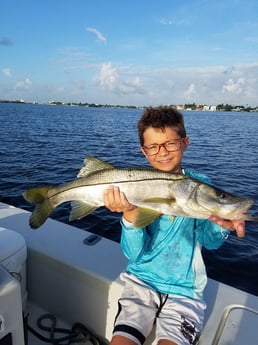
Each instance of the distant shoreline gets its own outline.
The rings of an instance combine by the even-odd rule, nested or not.
[[[258,112],[258,106],[254,107],[249,106],[245,107],[241,105],[236,106],[236,105],[225,104],[213,105],[206,105],[191,103],[193,104],[177,105],[169,105],[174,107],[180,111],[212,111],[210,112],[218,111],[222,111],[251,112]],[[100,104],[90,103],[62,102],[58,101],[44,102],[29,102],[22,100],[0,100],[0,104],[3,103],[26,104],[44,105],[59,106],[87,107],[102,108],[118,108],[139,109],[143,109],[148,106],[138,106],[120,105]]]

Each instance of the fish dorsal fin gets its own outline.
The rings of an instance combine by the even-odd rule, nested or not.
[[[94,172],[109,169],[114,169],[114,166],[111,164],[103,161],[95,157],[91,156],[88,156],[84,161],[84,165],[79,172],[77,176],[78,177],[85,177],[89,175]]]
[[[80,219],[86,216],[94,211],[99,207],[88,203],[80,201],[74,201],[72,202],[71,203],[72,209],[69,217],[69,221],[74,221],[72,220]]]
[[[150,224],[151,223],[156,219],[161,216],[161,213],[157,211],[145,208],[139,207],[138,210],[137,214],[134,220],[133,219],[133,224],[135,228],[143,228]]]

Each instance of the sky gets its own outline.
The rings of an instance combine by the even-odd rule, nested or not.
[[[1,0],[0,9],[0,99],[16,100],[20,99],[30,102],[45,102],[54,101],[139,106],[192,103],[209,105],[226,104],[249,106],[258,106],[258,0],[82,0]]]

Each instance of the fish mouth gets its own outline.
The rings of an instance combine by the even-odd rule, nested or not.
[[[246,200],[233,205],[231,206],[233,207],[232,211],[227,214],[227,217],[231,217],[228,219],[245,219],[248,213],[249,208],[255,203],[251,200]]]
[[[247,213],[249,209],[250,208],[254,205],[254,201],[250,199],[247,200],[238,204],[240,204],[239,207],[240,208],[242,209],[242,213]]]
[[[254,204],[253,200],[245,200],[243,201],[239,201],[238,203],[234,203],[225,205],[221,205],[221,207],[213,209],[206,206],[202,205],[202,208],[207,210],[208,213],[212,214],[225,219],[232,219],[230,220],[237,219],[246,219],[250,216],[248,216],[248,211],[250,207]]]

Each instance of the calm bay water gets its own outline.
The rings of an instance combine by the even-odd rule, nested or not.
[[[39,105],[13,104],[0,104],[0,119],[1,123],[0,140],[0,201],[32,211],[31,206],[23,199],[22,192],[31,187],[47,184],[60,184],[74,179],[81,167],[86,156],[92,155],[108,161],[118,167],[139,166],[148,165],[145,159],[140,152],[136,124],[143,111],[138,109],[87,108]],[[258,136],[258,113],[188,112],[184,112],[187,131],[192,141],[184,157],[183,166],[209,175],[217,186],[233,193],[254,199],[258,212],[258,163],[257,158]],[[224,245],[217,251],[204,251],[204,256],[209,276],[258,295],[258,223],[247,222],[245,239],[239,239],[232,233]],[[104,208],[100,209],[82,220],[72,222],[72,225],[117,241],[120,239],[119,215],[111,213]],[[63,205],[52,214],[52,218],[68,223],[70,205]]]

